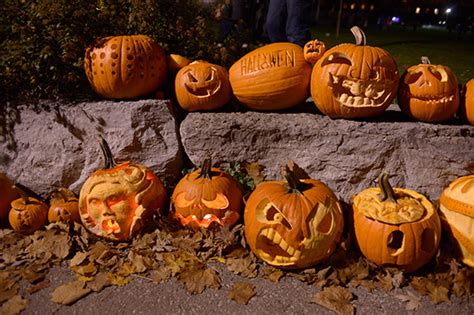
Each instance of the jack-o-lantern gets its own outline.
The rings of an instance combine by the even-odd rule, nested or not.
[[[105,157],[105,168],[98,170],[91,174],[81,188],[79,199],[79,212],[83,224],[93,234],[115,241],[120,241],[129,239],[136,235],[144,225],[145,221],[151,218],[154,212],[163,210],[166,199],[165,189],[161,181],[150,169],[143,165],[130,162],[124,162],[117,165],[114,160],[108,144],[104,139],[100,137],[100,145]]]
[[[18,198],[18,193],[12,186],[15,184],[4,174],[0,172],[0,220],[6,219],[11,208],[11,202]]]
[[[462,96],[461,107],[461,116],[468,122],[472,125],[474,125],[474,79],[472,79],[468,81],[463,90]]]
[[[242,206],[242,192],[237,181],[229,175],[217,168],[212,167],[211,159],[205,159],[201,168],[187,175],[181,179],[175,188],[172,196],[173,212],[173,216],[184,226],[195,228],[207,228],[212,225],[217,226],[231,226],[235,224],[241,216]]]
[[[16,231],[23,234],[33,234],[37,230],[44,226],[47,220],[48,206],[39,199],[31,197],[24,191],[20,187],[14,186],[17,192],[19,193],[21,197],[11,202],[11,209],[9,213],[9,221],[12,228]]]
[[[175,92],[177,100],[180,106],[187,111],[213,110],[223,106],[230,100],[232,94],[228,77],[228,73],[226,69],[220,66],[203,61],[195,61],[184,67],[177,73],[175,81]]]
[[[443,226],[450,236],[452,241],[456,246],[459,253],[464,263],[474,268],[474,175],[470,175],[461,177],[453,181],[443,192],[440,199],[440,213]]]
[[[183,56],[176,54],[169,54],[167,58],[168,62],[168,66],[169,72],[173,75],[174,75],[181,69],[191,63],[191,61],[187,58]]]
[[[382,48],[367,46],[365,34],[357,26],[350,29],[356,38],[356,44],[341,44],[330,49],[320,58],[313,68],[311,79],[311,95],[318,109],[323,113],[333,118],[363,118],[376,116],[384,112],[396,95],[399,77],[396,63],[392,56]]]
[[[310,41],[306,43],[303,49],[304,51],[304,59],[308,62],[314,64],[321,58],[326,50],[326,48],[325,43],[316,39]]]
[[[452,71],[447,67],[442,65],[432,65],[427,57],[421,57],[422,63],[408,68],[406,72],[401,76],[398,97],[398,102],[402,111],[414,119],[426,122],[438,122],[453,118],[458,109],[460,100],[458,82],[456,77]]]
[[[112,99],[132,99],[145,96],[159,88],[164,82],[166,78],[167,68],[167,61],[163,50],[160,45],[153,41],[150,37],[143,35],[134,35],[130,36],[120,36],[101,38],[94,41],[86,50],[84,64],[87,77],[94,91],[102,97]]]
[[[439,244],[441,232],[440,219],[434,206],[426,197],[415,191],[402,188],[392,188],[388,181],[388,176],[385,172],[379,178],[379,188],[368,188],[354,196],[352,203],[353,210],[355,238],[362,253],[370,260],[379,265],[388,265],[398,267],[408,272],[415,271],[429,261],[437,251]]]
[[[71,190],[65,189],[61,189],[52,193],[51,192],[50,205],[48,215],[48,222],[76,222],[80,223],[81,221],[79,214],[78,203],[78,199]]]
[[[245,235],[248,244],[255,255],[267,263],[274,266],[287,269],[295,269],[308,267],[317,264],[330,256],[334,251],[342,233],[343,227],[343,214],[339,201],[332,191],[320,181],[311,179],[299,179],[293,171],[286,167],[284,174],[285,180],[264,182],[259,184],[249,197],[244,211]]]

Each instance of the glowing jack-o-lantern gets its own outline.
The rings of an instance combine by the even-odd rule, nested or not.
[[[177,185],[172,195],[173,213],[174,217],[184,226],[196,228],[207,228],[212,225],[217,226],[230,226],[235,224],[241,216],[242,204],[242,193],[237,181],[227,174],[217,168],[211,168],[211,159],[206,159],[201,168],[185,176]]]
[[[379,265],[387,265],[396,266],[409,272],[417,270],[431,259],[438,249],[441,232],[440,219],[434,206],[426,197],[412,190],[401,188],[392,188],[388,181],[388,175],[384,173],[379,178],[379,188],[368,188],[354,196],[352,203],[353,208],[354,226],[355,237],[361,251],[368,259]]]
[[[11,202],[18,198],[18,192],[12,187],[14,183],[4,174],[0,172],[0,221],[6,218],[11,208]]]
[[[120,241],[129,239],[139,232],[146,220],[151,218],[155,211],[162,212],[166,199],[165,188],[157,176],[146,166],[129,162],[125,162],[116,165],[109,147],[104,139],[100,138],[100,144],[105,157],[105,169],[101,169],[92,173],[81,188],[79,199],[79,212],[83,224],[91,233],[115,241]]]
[[[470,175],[461,177],[452,182],[443,192],[440,199],[440,213],[443,226],[450,236],[452,241],[456,246],[459,253],[464,263],[474,268],[474,175]]]
[[[11,202],[11,209],[9,213],[9,221],[12,228],[16,231],[23,234],[33,234],[37,230],[44,226],[47,220],[48,206],[42,201],[36,198],[28,196],[28,194],[22,189],[20,187],[14,186],[15,190],[20,194],[20,198]]]
[[[318,109],[323,113],[333,118],[360,118],[371,117],[382,114],[396,96],[399,77],[396,62],[388,52],[378,47],[367,46],[365,35],[361,29],[355,26],[351,29],[356,39],[356,44],[341,44],[330,49],[320,58],[313,68],[311,79],[311,95]]]
[[[244,215],[245,226],[244,230],[246,239],[253,253],[268,264],[282,268],[293,269],[309,267],[318,263],[330,256],[334,251],[339,240],[343,229],[343,215],[340,204],[333,192],[324,184],[318,180],[308,179],[300,179],[287,166],[284,175],[286,180],[264,182],[258,185],[249,198],[246,205]]]
[[[317,62],[323,55],[326,50],[326,48],[325,43],[316,39],[308,42],[307,42],[303,48],[304,54],[304,59],[308,62],[313,64]]]
[[[177,73],[175,81],[175,91],[178,103],[181,107],[187,111],[212,110],[220,107],[224,105],[230,100],[232,93],[228,77],[228,73],[226,69],[220,66],[203,61],[196,61],[184,67]]]
[[[422,64],[416,65],[409,68],[401,77],[398,95],[398,102],[402,111],[414,119],[426,122],[437,122],[453,118],[458,109],[460,100],[458,82],[456,77],[452,71],[447,67],[442,65],[432,65],[427,57],[422,57]]]
[[[51,194],[49,211],[48,212],[48,222],[76,222],[80,223],[81,221],[79,214],[78,204],[78,200],[72,191],[65,189],[61,189],[56,191]]]

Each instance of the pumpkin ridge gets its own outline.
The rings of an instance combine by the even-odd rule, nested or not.
[[[471,205],[463,202],[459,200],[456,200],[452,198],[447,196],[444,192],[441,196],[440,201],[441,204],[446,207],[447,210],[459,213],[470,217],[474,217],[474,205]]]

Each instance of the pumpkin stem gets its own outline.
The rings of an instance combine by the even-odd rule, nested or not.
[[[287,182],[288,187],[290,192],[293,193],[298,193],[302,194],[303,192],[311,187],[312,186],[308,184],[301,181],[299,177],[292,171],[288,165],[287,165],[283,168],[282,172],[282,176],[284,177]]]
[[[356,45],[359,46],[365,46],[366,44],[366,36],[365,34],[361,28],[357,26],[354,26],[350,29],[354,36],[356,41]]]
[[[98,139],[102,152],[104,156],[105,164],[105,169],[109,169],[115,167],[116,165],[116,163],[113,156],[110,148],[108,144],[104,138],[100,135],[99,134],[99,139]]]
[[[387,173],[383,172],[384,173],[381,173],[378,179],[378,184],[381,191],[380,200],[383,201],[388,200],[392,202],[397,203],[394,190],[393,189],[389,182],[389,176]]]
[[[431,63],[428,57],[426,56],[422,56],[421,59],[422,64],[431,64]]]
[[[30,200],[28,194],[23,189],[16,185],[12,185],[12,188],[16,190],[19,194],[20,196],[23,200],[23,204],[27,205],[30,204]]]
[[[212,167],[212,159],[209,157],[203,161],[200,172],[198,178],[203,178],[212,179],[212,175],[211,171]]]

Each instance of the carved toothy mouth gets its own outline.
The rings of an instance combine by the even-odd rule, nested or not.
[[[424,102],[427,102],[434,105],[440,104],[453,102],[455,95],[453,94],[449,96],[426,95],[411,95],[408,91],[404,91],[405,96],[414,99]]]
[[[204,215],[202,219],[200,219],[195,215],[184,216],[178,213],[175,214],[176,219],[178,219],[183,226],[196,224],[200,227],[208,228],[213,222],[221,226],[228,225],[232,225],[239,219],[239,215],[235,212],[227,211],[222,219],[213,214],[208,214]]]
[[[205,86],[201,87],[197,87],[195,83],[190,86],[189,84],[185,84],[186,90],[191,94],[195,96],[200,98],[204,97],[208,97],[213,95],[219,90],[221,86],[220,80],[217,84],[213,83],[214,84],[209,84]]]
[[[334,92],[334,98],[343,106],[352,108],[377,107],[383,106],[390,97],[392,91],[387,89],[387,86],[391,86],[393,85],[391,80],[383,80],[373,79],[365,80],[351,79],[344,76],[337,76],[330,73],[331,81],[331,85]]]
[[[117,221],[113,219],[106,219],[102,221],[102,227],[104,231],[108,234],[116,233],[120,233],[121,229]]]
[[[302,251],[296,249],[287,243],[275,229],[271,228],[267,228],[262,230],[259,234],[257,241],[257,253],[262,259],[271,264],[275,264],[281,266],[292,265],[301,258]]]

